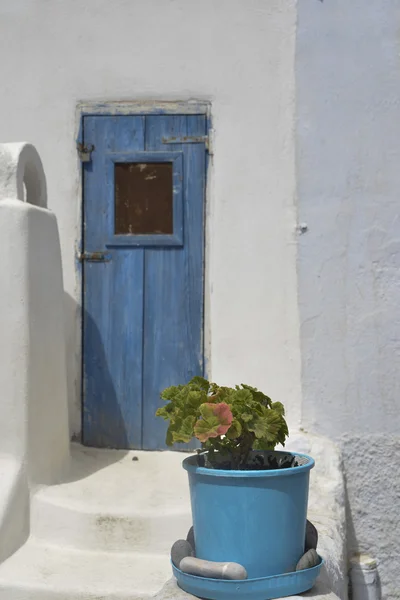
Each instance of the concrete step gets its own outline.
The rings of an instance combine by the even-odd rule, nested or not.
[[[343,600],[344,596],[340,599],[336,594],[331,591],[329,587],[319,580],[312,589],[308,592],[293,596],[288,596],[284,598],[276,599],[277,600],[304,600],[307,598],[311,598],[314,600]],[[179,588],[175,579],[171,578],[155,597],[153,600],[198,600],[195,596],[187,593]]]
[[[32,498],[31,511],[31,533],[37,539],[64,547],[110,552],[142,552],[168,555],[173,542],[180,537],[185,537],[191,524],[190,504],[187,475],[180,465],[185,454],[174,452],[129,452],[92,449],[73,444],[71,468],[65,483],[40,489]]]
[[[191,524],[191,519],[187,475],[180,465],[185,455],[174,452],[129,452],[91,449],[72,444],[70,470],[62,483],[37,490],[31,498],[31,536],[26,544],[0,566],[0,600],[141,600],[154,596],[171,576],[170,547],[178,537],[185,537]]]
[[[63,483],[38,490],[31,499],[31,536],[27,543],[0,566],[0,600],[144,600],[155,595],[171,577],[169,557],[170,547],[175,540],[185,536],[191,524],[189,493],[187,475],[180,465],[185,454],[174,452],[128,452],[90,449],[74,444],[70,471]],[[339,456],[334,446],[323,439],[303,435],[292,438],[294,448],[315,456],[317,466],[311,477],[309,516],[320,532],[319,551],[327,561],[320,580],[329,589],[333,589],[340,598],[346,598],[344,495]],[[180,597],[166,587],[167,593],[159,599]]]
[[[26,544],[0,566],[0,600],[144,600],[155,595],[171,576],[171,568],[168,555],[163,556],[132,553],[118,553],[94,552],[63,548],[43,543],[31,537]]]

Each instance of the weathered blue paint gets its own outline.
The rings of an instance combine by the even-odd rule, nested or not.
[[[83,117],[83,141],[95,145],[91,163],[85,163],[83,180],[84,206],[83,247],[85,252],[108,252],[112,261],[103,263],[85,262],[83,268],[83,345],[84,367],[83,392],[83,439],[85,444],[101,447],[159,449],[165,448],[166,422],[155,417],[156,408],[161,405],[160,392],[166,386],[188,381],[192,376],[203,374],[203,284],[204,210],[206,157],[205,144],[186,144],[170,147],[161,142],[163,135],[205,135],[207,128],[206,115],[96,116]],[[113,234],[114,212],[114,162],[152,162],[156,160],[174,162],[174,235],[168,236],[117,236]]]
[[[203,304],[203,251],[204,221],[205,151],[204,144],[183,144],[174,146],[175,151],[181,150],[184,155],[184,246],[182,250],[172,249],[162,252],[150,249],[146,251],[145,262],[146,309],[145,316],[146,343],[144,349],[144,376],[143,437],[144,447],[154,449],[160,447],[160,440],[164,438],[165,426],[161,419],[154,422],[152,416],[159,403],[157,398],[159,388],[174,384],[178,381],[187,381],[196,374],[203,373],[203,342],[202,338]],[[168,150],[169,146],[161,142],[164,136],[205,135],[206,121],[205,116],[169,116],[165,117],[149,116],[146,120],[146,148],[150,150]]]

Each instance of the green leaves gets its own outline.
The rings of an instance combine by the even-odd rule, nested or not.
[[[254,433],[257,439],[263,438],[269,442],[273,442],[275,439],[280,428],[281,420],[281,415],[273,410],[264,409],[261,414],[256,414],[253,419],[248,425],[248,429]]]
[[[191,381],[190,383],[193,385],[197,385],[200,389],[204,391],[208,394],[210,389],[210,383],[204,378],[199,376],[195,376]]]
[[[227,433],[227,437],[232,440],[239,438],[242,432],[242,427],[239,421],[238,420],[234,420],[231,425]]]
[[[174,443],[178,442],[187,443],[192,439],[193,435],[193,430],[196,418],[193,416],[187,416],[182,422],[176,423],[177,427],[172,429],[171,434],[172,432],[172,439]]]
[[[220,386],[201,377],[195,377],[186,385],[171,386],[163,391],[161,397],[168,403],[157,410],[156,415],[170,421],[165,442],[170,446],[176,443],[187,443],[195,436],[202,442],[203,448],[209,451],[209,457],[224,457],[224,464],[229,460],[232,468],[244,468],[251,449],[272,449],[279,443],[284,445],[288,432],[283,405],[279,402],[274,402],[267,396],[255,388],[244,384],[232,388]]]

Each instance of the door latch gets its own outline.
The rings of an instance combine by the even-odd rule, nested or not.
[[[111,259],[111,255],[110,253],[98,252],[84,252],[80,254],[79,259],[80,263],[85,261],[90,262],[109,262]]]
[[[79,157],[81,161],[81,162],[86,163],[91,162],[92,158],[91,155],[95,148],[93,144],[89,144],[85,145],[81,143],[77,143],[77,149]]]
[[[211,157],[214,153],[213,146],[214,130],[210,129],[208,135],[194,136],[185,136],[163,137],[162,140],[162,144],[189,144],[204,143],[207,151]]]

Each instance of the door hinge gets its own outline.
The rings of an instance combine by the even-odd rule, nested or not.
[[[87,144],[85,145],[81,143],[77,143],[77,151],[81,162],[86,163],[91,162],[92,158],[92,156],[91,155],[95,148],[93,144]]]
[[[85,261],[90,262],[109,262],[111,259],[111,254],[102,252],[84,252],[79,255],[79,261],[81,262]]]
[[[212,156],[214,153],[213,143],[214,139],[214,130],[209,130],[209,134],[204,136],[187,136],[165,137],[162,138],[162,144],[187,144],[204,143],[208,154]]]

